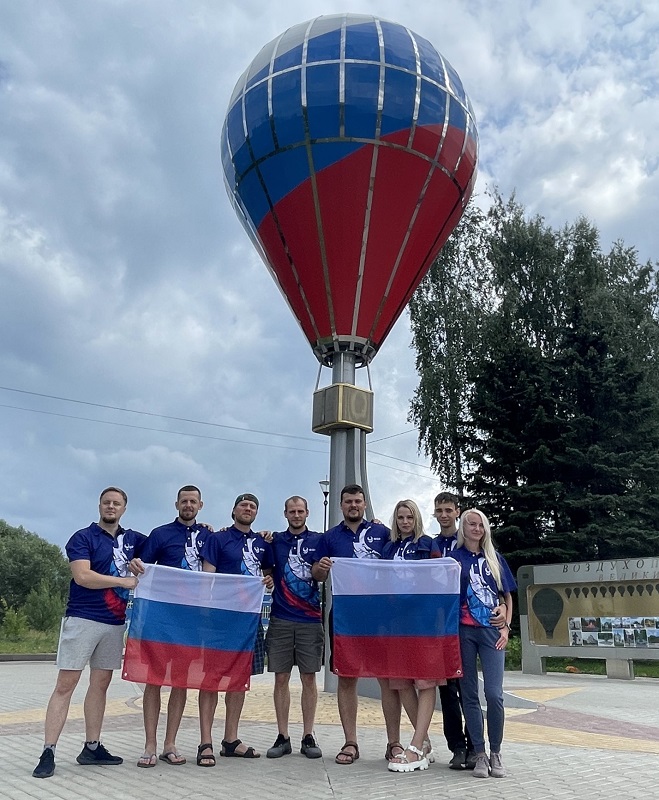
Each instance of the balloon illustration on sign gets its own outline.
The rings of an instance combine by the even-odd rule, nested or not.
[[[457,73],[427,40],[400,25],[369,16],[344,14],[320,17],[291,28],[263,48],[238,81],[231,98],[222,133],[221,150],[226,187],[237,214],[289,304],[321,364],[330,365],[336,352],[350,350],[363,365],[372,359],[457,222],[471,194],[475,178],[478,144],[473,112]]]

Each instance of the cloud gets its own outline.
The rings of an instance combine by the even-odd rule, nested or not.
[[[0,7],[0,360],[3,386],[37,393],[31,396],[0,389],[0,515],[60,543],[96,515],[98,493],[108,482],[123,485],[131,498],[125,524],[147,530],[170,517],[177,487],[189,482],[202,484],[209,522],[225,522],[237,492],[253,490],[261,499],[259,524],[280,526],[282,499],[296,492],[310,498],[312,527],[322,526],[322,496],[317,482],[328,473],[328,438],[310,433],[311,399],[319,368],[299,327],[245,235],[225,195],[219,155],[220,130],[234,84],[258,50],[288,27],[318,15],[345,11],[339,0],[268,4],[260,0],[218,3],[207,0],[83,3],[25,1]],[[504,15],[496,4],[465,0],[450,4],[356,0],[352,10],[399,21],[432,41],[458,71],[477,112],[481,145],[479,200],[493,183],[557,226],[585,213],[601,228],[603,245],[621,236],[645,257],[656,257],[659,184],[655,141],[659,115],[659,65],[656,58],[659,10],[643,2],[510,1]],[[408,322],[403,315],[372,364],[376,425],[371,448],[401,460],[371,455],[368,475],[376,513],[386,520],[399,497],[418,499],[428,525],[437,483],[416,451],[416,433],[408,433],[407,411],[416,383]],[[39,396],[50,395],[98,404],[86,406]],[[98,406],[149,412],[147,416]]]

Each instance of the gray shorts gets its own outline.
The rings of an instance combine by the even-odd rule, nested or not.
[[[295,664],[301,673],[315,673],[321,669],[324,638],[323,626],[320,622],[306,623],[295,622],[271,617],[266,637],[266,643],[268,658],[268,671],[278,673],[290,673]]]
[[[62,621],[56,664],[62,670],[83,670],[87,664],[93,669],[110,670],[119,669],[121,665],[125,625],[111,625],[77,617],[64,617]]]

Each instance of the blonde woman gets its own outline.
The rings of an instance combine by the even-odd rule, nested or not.
[[[462,515],[457,537],[457,547],[448,556],[461,564],[460,621],[460,641],[463,671],[463,677],[460,681],[465,718],[476,756],[476,765],[472,774],[477,778],[506,777],[506,772],[500,754],[504,724],[503,681],[505,654],[513,608],[511,592],[516,589],[515,580],[504,558],[493,547],[489,520],[479,509],[469,509]],[[481,661],[487,710],[487,724],[490,753],[489,760],[485,751],[484,722],[478,692],[477,657]]]
[[[405,750],[399,742],[390,742],[387,747],[388,770],[398,772],[409,772],[428,769],[429,763],[435,760],[428,737],[428,730],[434,710],[436,698],[436,686],[445,681],[401,679],[389,679],[389,687],[399,693],[401,701],[415,729],[411,742]],[[441,556],[433,538],[424,534],[421,516],[417,505],[411,500],[402,500],[396,504],[392,520],[390,541],[385,544],[383,550],[383,559],[398,560],[417,560]]]

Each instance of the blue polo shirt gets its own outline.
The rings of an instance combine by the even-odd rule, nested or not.
[[[201,564],[199,554],[203,545],[208,538],[214,535],[207,528],[194,524],[188,527],[177,519],[172,522],[158,527],[152,530],[143,548],[141,558],[146,563],[151,563],[194,571],[201,571]]]
[[[419,560],[437,557],[441,557],[441,553],[435,542],[435,538],[425,535],[423,535],[415,542],[411,536],[395,542],[387,541],[383,548],[382,558],[389,560]]]
[[[261,536],[251,531],[245,534],[233,525],[225,531],[219,531],[206,539],[203,546],[200,550],[200,557],[215,567],[217,572],[227,574],[238,574],[259,576],[263,574],[262,570],[273,566],[271,547]]]
[[[440,533],[440,534],[434,538],[437,544],[439,551],[443,557],[447,556],[451,552],[457,548],[457,532],[448,538]]]
[[[506,593],[515,591],[517,587],[516,582],[508,565],[503,556],[497,553],[501,574],[501,590],[497,585],[482,551],[475,554],[463,546],[452,551],[448,556],[459,562],[461,566],[461,588],[460,593],[461,613],[460,620],[461,624],[483,627],[489,627],[492,609],[499,604],[499,598],[500,592]]]
[[[390,531],[385,525],[362,520],[355,534],[343,521],[320,537],[314,557],[314,563],[324,557],[363,558],[381,558],[383,548],[390,536]]]
[[[141,533],[119,527],[115,538],[96,523],[92,523],[89,527],[80,530],[73,534],[66,545],[66,552],[69,562],[84,560],[89,561],[91,570],[100,574],[125,577],[129,574],[127,568],[128,561],[135,556],[139,556],[141,549],[147,538]],[[78,617],[106,624],[119,625],[124,623],[129,590],[124,588],[117,587],[102,589],[91,589],[78,585],[72,579],[65,615],[73,617]]]
[[[272,598],[271,617],[297,622],[321,623],[320,593],[318,584],[311,576],[311,564],[317,559],[315,553],[317,545],[322,535],[306,529],[299,534],[292,534],[289,530],[274,533],[271,547],[274,570],[274,588]]]

